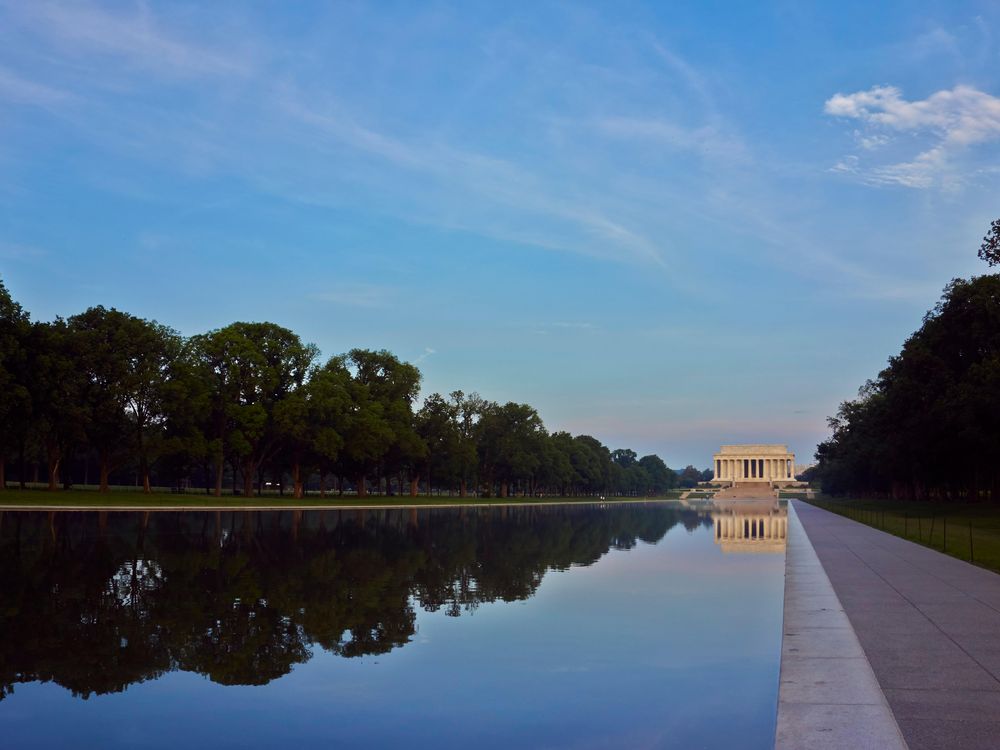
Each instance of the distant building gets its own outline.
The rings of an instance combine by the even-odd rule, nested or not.
[[[808,470],[813,468],[817,465],[814,461],[813,463],[801,464],[797,464],[795,468],[795,475],[800,476]]]
[[[723,445],[714,456],[715,481],[725,483],[766,483],[772,485],[795,481],[795,456],[784,444],[746,444],[742,445]]]

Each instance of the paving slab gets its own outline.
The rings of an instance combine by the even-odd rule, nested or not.
[[[899,738],[899,731],[894,722],[887,722],[884,709],[879,706],[859,704],[827,704],[791,703],[783,706],[780,714],[775,747],[799,750],[880,750],[903,747]]]
[[[906,744],[913,750],[971,750],[1000,747],[1000,575],[799,501],[789,503],[824,569],[894,715]]]

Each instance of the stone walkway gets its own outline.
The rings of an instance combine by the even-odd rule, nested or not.
[[[775,750],[905,750],[906,746],[884,695],[838,598],[793,508],[790,508],[788,518],[781,662]]]
[[[791,501],[867,657],[910,749],[980,750],[1000,748],[1000,575],[801,502]]]

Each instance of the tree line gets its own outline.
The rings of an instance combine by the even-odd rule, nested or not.
[[[35,322],[0,282],[0,490],[6,487],[7,474],[21,485],[43,479],[51,491],[88,478],[93,465],[100,491],[108,491],[114,478],[132,478],[148,493],[153,485],[200,486],[217,497],[227,490],[249,496],[270,485],[299,499],[307,490],[415,495],[436,490],[485,496],[536,495],[652,495],[711,477],[691,466],[675,473],[656,455],[639,456],[630,449],[611,450],[592,436],[547,431],[537,411],[527,403],[495,403],[470,392],[433,393],[417,405],[421,376],[417,367],[384,350],[355,349],[322,361],[318,349],[288,329],[273,323],[239,322],[189,338],[162,324],[101,305],[53,322]]]
[[[899,355],[892,357],[885,369],[861,388],[857,399],[844,402],[829,422],[833,435],[818,447],[815,473],[827,493],[910,499],[1000,500],[1000,282],[1000,274],[987,274],[950,282],[938,304],[924,316],[922,326],[906,340]],[[1000,220],[994,221],[978,253],[991,266],[1000,265]]]
[[[611,549],[628,550],[643,542],[654,544],[678,523],[691,530],[713,522],[695,511],[660,505],[565,505],[417,510],[128,513],[0,513],[0,681],[0,702],[21,682],[54,681],[81,697],[115,692],[175,670],[199,673],[222,685],[262,685],[282,676],[310,658],[315,647],[344,658],[386,653],[410,642],[416,632],[416,607],[457,617],[487,603],[522,601],[532,597],[548,571],[593,564]],[[52,643],[73,643],[72,648],[53,648]]]

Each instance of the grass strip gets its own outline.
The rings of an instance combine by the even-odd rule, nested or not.
[[[614,502],[648,502],[656,500],[677,499],[669,496],[656,498],[615,497],[526,497],[487,498],[448,496],[442,495],[398,496],[370,495],[363,498],[352,495],[329,494],[325,498],[313,493],[299,500],[288,495],[268,494],[251,498],[231,495],[218,497],[206,494],[157,492],[150,494],[121,490],[105,493],[88,490],[68,490],[51,492],[39,490],[6,489],[0,492],[0,509],[132,509],[180,509],[217,508],[235,509],[336,508],[373,508],[439,506],[483,506]]]

